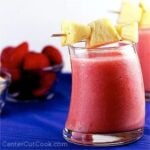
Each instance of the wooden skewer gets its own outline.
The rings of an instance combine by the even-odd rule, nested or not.
[[[119,14],[120,14],[120,11],[112,10],[107,11],[110,13]]]
[[[57,37],[66,36],[66,34],[60,34],[62,33],[58,34],[60,33],[56,34],[52,34],[51,37]]]
[[[66,34],[56,33],[58,34],[52,34],[51,37],[59,37],[66,36]],[[80,40],[82,41],[78,41],[81,42],[86,42],[86,40]]]

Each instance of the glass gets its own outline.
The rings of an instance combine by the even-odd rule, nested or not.
[[[6,96],[7,88],[10,82],[10,74],[9,74],[5,71],[1,69],[0,70],[0,115],[2,112],[2,110],[5,104],[5,100]]]
[[[63,135],[66,140],[77,144],[88,145],[106,146],[119,145],[130,143],[139,139],[143,136],[144,121],[145,115],[145,106],[144,89],[142,76],[139,61],[135,50],[135,46],[131,44],[123,42],[119,42],[114,44],[108,45],[104,47],[87,50],[84,43],[77,43],[81,46],[76,45],[74,46],[69,46],[69,50],[71,59],[72,73],[72,89],[70,109],[69,112],[65,127],[63,131]]]
[[[61,70],[63,66],[63,64],[58,64],[60,65],[56,65],[47,67],[41,69],[37,69],[26,71],[22,71],[21,79],[17,81],[12,81],[8,89],[7,100],[7,101],[16,102],[31,102],[39,100],[48,100],[52,99],[54,95],[54,91],[53,87],[55,82],[56,82],[59,75],[60,72],[61,74]],[[10,70],[13,71],[13,70],[14,69]]]
[[[149,98],[150,101],[150,27],[148,30],[148,28],[146,29],[140,29],[139,32],[139,36],[138,49],[138,53],[142,69],[143,77],[144,81],[145,91],[146,98]]]

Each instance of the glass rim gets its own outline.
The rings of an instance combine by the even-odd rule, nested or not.
[[[42,71],[48,71],[57,72],[61,71],[62,67],[63,69],[64,63],[62,62],[61,64],[57,64],[52,66],[50,66],[40,69]]]
[[[120,41],[108,44],[93,48],[87,48],[86,46],[86,42],[84,41],[80,41],[82,42],[79,42],[73,45],[69,45],[68,47],[72,49],[79,50],[84,50],[93,51],[97,50],[95,51],[100,50],[107,50],[105,51],[110,50],[112,50],[120,48],[120,49],[125,47],[130,46],[134,48],[135,48],[136,43],[131,42],[127,41]],[[78,44],[80,43],[84,44],[83,43],[85,44],[81,46],[76,45]]]
[[[150,30],[150,27],[143,27],[139,28],[139,32],[141,30]]]
[[[57,72],[61,71],[64,65],[63,61],[62,63],[49,66],[41,68],[42,69],[38,69],[24,70],[27,71],[31,72],[42,71],[46,71]],[[8,69],[6,68],[2,68],[0,71],[0,73],[4,75],[4,76],[8,76],[7,75],[11,77],[11,73],[10,75],[9,70],[13,70],[12,71],[17,69],[15,68]]]

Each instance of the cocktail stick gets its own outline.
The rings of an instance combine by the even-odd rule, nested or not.
[[[119,15],[120,13],[120,11],[112,10],[107,11],[110,13],[117,14]]]
[[[66,34],[59,33],[57,34],[52,34],[51,37],[57,37],[66,36]]]

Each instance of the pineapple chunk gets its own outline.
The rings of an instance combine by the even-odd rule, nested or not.
[[[61,42],[62,46],[69,45],[73,44],[80,41],[81,40],[86,39],[90,37],[91,29],[88,25],[79,24],[74,22],[66,21],[65,20],[62,24],[61,29],[63,34],[67,35],[65,36],[63,36],[61,40]]]
[[[118,32],[123,40],[126,40],[136,43],[138,42],[138,23],[136,22],[131,22],[133,23],[123,25],[119,25],[116,27]]]
[[[115,27],[120,36],[121,36],[121,32],[122,28],[123,25],[121,24],[117,24]]]
[[[91,48],[102,45],[115,42],[120,40],[120,37],[115,28],[111,23],[109,20],[105,19],[100,19],[90,23],[89,25],[91,28],[91,35],[89,39],[87,41],[87,47],[90,48]]]
[[[143,12],[146,11],[150,11],[150,7],[147,2],[146,4],[146,1],[142,0],[141,0],[140,0],[139,5]]]
[[[139,24],[140,26],[140,28],[150,28],[150,11],[145,11],[144,13],[143,11],[142,17]]]
[[[127,1],[123,1],[121,8],[120,14],[118,19],[118,23],[121,24],[128,24],[134,22],[139,22],[141,18],[142,13],[142,9],[137,5],[136,4],[131,2],[132,1],[125,0]]]

